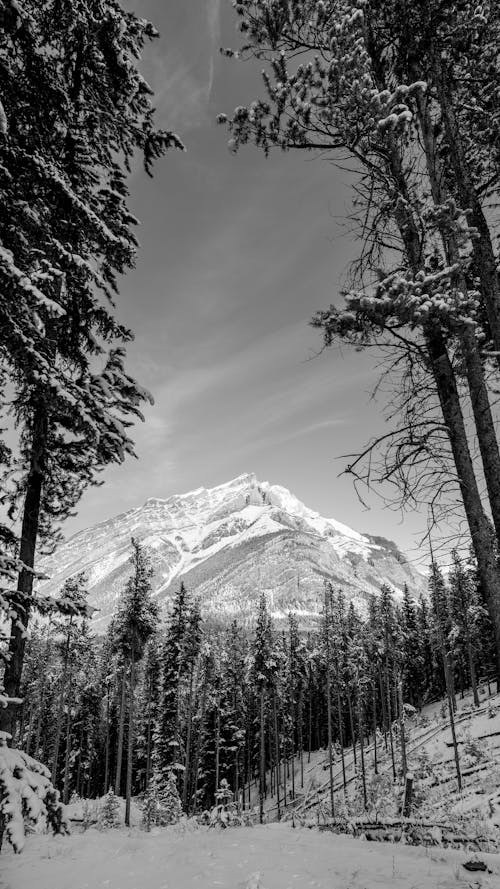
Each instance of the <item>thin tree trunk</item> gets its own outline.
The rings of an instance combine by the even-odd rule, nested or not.
[[[332,718],[331,695],[331,663],[330,640],[330,593],[327,585],[325,582],[325,617],[326,669],[326,686],[327,708],[327,734],[328,752],[329,774],[330,805],[331,817],[335,818],[334,789],[333,766],[333,755]]]
[[[64,765],[63,794],[63,801],[64,805],[67,805],[69,801],[69,769],[71,749],[71,731],[72,725],[71,708],[68,706],[66,733],[65,767]]]
[[[308,713],[308,765],[311,761],[312,739],[312,698],[311,675],[311,665],[309,668],[309,690]]]
[[[374,774],[377,775],[378,773],[378,761],[377,738],[377,714],[376,691],[375,683],[373,680],[372,687],[373,713],[374,748]]]
[[[341,701],[340,691],[337,686],[337,707],[339,730],[341,754],[341,759],[343,779],[344,796],[346,793],[346,788],[347,784],[346,777],[345,761],[344,746],[343,719]]]
[[[299,702],[299,719],[298,732],[299,750],[300,760],[301,790],[304,785],[304,772],[303,749],[303,692],[301,687]]]
[[[349,717],[350,728],[352,745],[353,753],[353,757],[355,769],[357,769],[357,764],[356,743],[354,723],[352,704],[352,701],[350,691],[348,686],[347,688],[347,697]]]
[[[148,680],[147,715],[146,740],[146,761],[145,784],[145,789],[147,789],[149,785],[151,774],[151,763],[152,741],[152,722],[151,709],[152,699],[151,676]]]
[[[394,781],[396,778],[396,767],[394,749],[394,745],[392,725],[392,716],[390,696],[390,692],[389,673],[387,664],[386,662],[385,675],[386,708],[387,710],[389,739],[390,743],[391,758],[393,777]]]
[[[219,780],[220,758],[220,701],[218,697],[217,701],[216,722],[215,754],[215,790],[217,791],[219,787]]]
[[[366,776],[365,768],[364,747],[364,719],[362,715],[362,705],[360,697],[359,688],[358,686],[357,701],[357,710],[358,726],[360,750],[360,755],[362,779],[363,799],[365,812],[367,809],[367,799]]]
[[[29,719],[27,736],[26,745],[26,753],[30,756],[31,750],[31,746],[33,729],[34,715],[34,708],[32,705],[30,708],[30,715]]]
[[[125,715],[126,691],[125,666],[124,665],[122,672],[122,680],[121,697],[119,721],[118,742],[115,780],[114,793],[119,796],[121,787],[121,774],[122,768],[123,746]]]
[[[190,767],[191,738],[192,734],[192,723],[193,693],[194,669],[191,665],[190,675],[188,704],[187,723],[185,763],[183,786],[183,794],[182,798],[184,811],[189,815],[189,806],[188,795],[189,787],[191,782]],[[219,788],[217,784],[216,790]]]
[[[63,668],[61,678],[61,687],[58,704],[57,713],[56,729],[54,745],[52,773],[52,782],[56,782],[58,764],[58,760],[63,719],[64,703],[66,692],[67,677],[71,636],[71,632],[73,621],[73,615],[71,615],[69,621],[67,629],[64,652],[63,663]]]
[[[83,736],[83,723],[80,729],[79,747],[79,751],[77,772],[75,786],[76,791],[77,795],[81,796],[81,782],[82,760]]]
[[[280,789],[280,750],[279,735],[278,718],[275,693],[273,695],[273,707],[274,725],[275,747],[276,777],[276,786],[277,806],[278,820],[281,820]]]
[[[134,713],[135,668],[135,653],[132,646],[130,668],[129,699],[129,713],[128,736],[127,762],[126,781],[126,796],[125,819],[125,825],[130,826],[131,795],[132,793],[132,781],[133,759],[135,734]]]
[[[474,706],[478,707],[480,703],[478,693],[476,673],[474,653],[471,642],[468,626],[466,626],[466,636],[467,654],[469,670]]]
[[[387,712],[386,701],[383,684],[382,672],[379,668],[378,674],[380,694],[382,711],[382,717],[384,732],[384,744],[385,750],[387,753],[388,745],[387,741],[388,729],[388,716]]]
[[[458,789],[460,793],[462,789],[462,778],[460,764],[458,747],[455,728],[454,710],[452,700],[449,678],[449,668],[447,660],[446,653],[444,649],[444,645],[442,645],[442,654],[445,673],[450,724],[454,753],[454,757],[457,779]]]
[[[263,822],[265,786],[265,736],[264,738],[265,693],[263,688],[261,688],[260,693],[260,756],[259,779],[259,818],[261,825]]]
[[[109,783],[109,769],[110,747],[110,685],[108,680],[107,684],[106,699],[106,725],[105,748],[105,764],[104,787],[104,794],[107,794],[109,789],[108,785]]]
[[[405,778],[408,770],[407,761],[406,736],[404,707],[403,694],[403,687],[402,678],[396,674],[395,680],[398,693],[399,709],[399,724],[401,748],[401,763],[403,776]]]
[[[193,769],[194,775],[194,789],[193,794],[195,809],[196,810],[198,802],[197,796],[198,792],[199,768],[199,763],[203,739],[205,724],[207,685],[207,680],[205,674],[203,685],[201,700],[200,714],[198,731],[196,743]]]

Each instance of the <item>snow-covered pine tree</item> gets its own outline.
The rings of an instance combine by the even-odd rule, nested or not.
[[[247,716],[246,709],[248,693],[247,685],[248,681],[247,670],[247,638],[235,619],[228,629],[224,642],[228,656],[225,661],[224,692],[225,699],[223,737],[227,740],[223,749],[223,757],[221,775],[232,775],[232,784],[237,807],[239,804],[240,792],[244,779],[244,753],[246,741],[246,726]]]
[[[234,794],[229,785],[226,779],[222,779],[218,788],[215,794],[215,804],[210,812],[209,823],[209,827],[219,827],[226,828],[239,822],[237,807],[234,801]]]
[[[152,770],[153,737],[154,727],[157,719],[161,680],[161,664],[160,660],[161,636],[158,627],[146,644],[138,694],[137,721],[137,749],[136,753],[137,769],[137,776],[141,786],[147,789],[150,782]]]
[[[300,763],[300,787],[304,787],[304,763],[303,759],[304,745],[303,723],[304,719],[304,698],[307,670],[304,644],[299,631],[298,619],[291,611],[288,616],[288,684],[290,692],[290,717],[292,729],[292,752],[293,758],[297,749]],[[292,794],[295,799],[295,769],[292,767]]]
[[[120,804],[118,799],[111,788],[104,797],[101,803],[98,818],[98,827],[102,830],[112,829],[120,827],[122,823],[120,812]]]
[[[176,775],[171,771],[164,780],[159,784],[154,774],[149,784],[144,797],[142,809],[143,815],[143,826],[149,831],[152,826],[165,826],[178,823],[182,815],[182,805],[177,788]]]
[[[462,790],[462,779],[459,752],[455,728],[455,718],[456,704],[453,680],[453,654],[450,644],[450,637],[451,625],[448,594],[442,572],[434,561],[431,566],[429,578],[429,589],[432,607],[433,625],[435,644],[441,655],[445,679],[449,717],[454,753],[458,790]]]
[[[479,700],[476,669],[478,653],[480,649],[480,633],[484,624],[485,612],[480,602],[473,572],[464,563],[455,549],[452,553],[453,566],[448,578],[449,588],[450,610],[452,623],[451,632],[454,643],[454,647],[459,649],[461,660],[466,664],[472,690],[474,706],[479,706]]]
[[[49,772],[44,765],[21,751],[7,747],[6,733],[0,733],[0,851],[4,836],[18,854],[22,851],[25,841],[25,825],[33,826],[44,821],[56,835],[69,833],[69,826],[59,799],[59,795],[52,785]],[[3,697],[0,688],[0,703]]]
[[[274,655],[274,645],[272,625],[272,620],[269,614],[265,594],[262,593],[259,600],[259,606],[252,649],[252,666],[251,679],[255,687],[258,704],[258,746],[259,802],[259,817],[262,824],[264,815],[264,800],[267,794],[266,775],[266,714],[269,704],[268,697],[273,688],[275,678],[274,671],[276,663]]]
[[[61,648],[62,652],[62,669],[60,679],[59,697],[56,718],[56,724],[54,744],[52,759],[52,782],[56,783],[58,772],[58,762],[63,721],[64,708],[68,689],[72,684],[73,653],[75,648],[75,644],[79,637],[81,628],[80,624],[83,619],[92,613],[86,602],[87,594],[86,588],[87,578],[83,572],[66,581],[57,600],[57,607],[60,614],[66,616],[66,620],[57,622],[54,627],[56,632],[62,632]],[[71,699],[74,695],[74,689],[71,689]]]
[[[423,696],[425,689],[423,670],[424,663],[423,646],[424,641],[419,632],[417,606],[409,591],[408,587],[405,583],[403,590],[403,597],[400,618],[402,638],[401,651],[402,660],[401,669],[407,700],[411,704],[420,710],[423,703]]]
[[[334,654],[332,650],[332,610],[333,588],[325,580],[324,585],[324,607],[322,623],[322,631],[324,651],[325,675],[325,687],[327,718],[327,734],[329,777],[330,813],[332,820],[335,816],[334,786],[333,765],[334,758],[333,739],[332,710],[332,695],[333,691],[332,686],[332,669],[334,661]]]
[[[31,612],[35,550],[41,539],[54,544],[55,525],[69,514],[102,466],[123,460],[134,448],[126,428],[141,415],[140,404],[150,396],[126,373],[124,345],[133,335],[116,322],[110,310],[117,288],[117,277],[133,265],[135,253],[134,219],[127,205],[127,179],[133,155],[142,154],[147,170],[170,147],[183,147],[174,134],[155,129],[150,88],[139,73],[136,63],[144,43],[157,34],[150,23],[123,9],[115,0],[52,0],[42,5],[34,0],[3,4],[0,89],[5,116],[0,139],[0,225],[2,233],[0,248],[0,362],[3,374],[8,371],[13,390],[10,400],[20,431],[20,462],[15,484],[8,491],[13,509],[18,509],[21,526],[19,556],[24,566],[19,573],[17,603],[23,610],[21,622],[12,622],[9,660],[4,681],[10,696],[18,694],[23,662],[25,631]],[[12,718],[3,714],[3,729],[11,726]]]
[[[183,773],[185,768],[186,750],[186,736],[183,730],[186,715],[185,710],[186,703],[189,715],[189,703],[193,690],[191,683],[195,663],[199,653],[201,642],[199,608],[182,582],[179,589],[174,597],[164,642],[160,655],[161,663],[161,687],[154,736],[153,763],[158,782],[166,780],[170,772]]]
[[[133,573],[127,582],[119,608],[114,621],[113,629],[115,646],[120,652],[129,669],[128,734],[125,824],[130,825],[130,810],[132,787],[132,775],[135,735],[134,698],[136,683],[136,669],[143,656],[146,643],[157,627],[159,616],[159,604],[151,598],[152,590],[151,579],[153,570],[145,550],[136,540],[132,539],[132,551],[131,562]]]

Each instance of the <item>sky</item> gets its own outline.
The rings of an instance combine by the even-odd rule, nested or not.
[[[141,245],[136,269],[122,280],[116,314],[136,332],[129,353],[128,369],[152,392],[156,404],[146,410],[146,422],[134,430],[138,459],[103,472],[104,485],[85,493],[76,517],[65,524],[66,535],[143,503],[149,497],[166,497],[202,486],[210,487],[247,472],[290,489],[311,508],[364,532],[387,535],[412,556],[425,524],[423,516],[406,516],[384,509],[378,496],[367,499],[372,509],[363,508],[348,477],[338,477],[344,464],[340,456],[358,450],[371,436],[384,430],[381,405],[369,397],[376,379],[373,356],[322,349],[321,335],[307,324],[314,312],[337,300],[356,247],[341,224],[350,203],[348,176],[324,160],[299,153],[275,153],[268,159],[252,145],[234,155],[227,149],[228,132],[215,122],[218,112],[228,113],[262,94],[259,63],[222,58],[219,47],[240,45],[231,0],[126,0],[126,5],[155,24],[162,35],[144,55],[141,69],[154,90],[159,124],[178,133],[188,150],[170,153],[157,163],[153,181],[136,165],[130,185],[132,210],[142,222],[137,234]]]

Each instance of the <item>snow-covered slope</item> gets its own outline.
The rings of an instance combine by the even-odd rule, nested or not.
[[[130,541],[133,536],[150,549],[154,566],[154,589],[161,600],[166,600],[181,580],[199,595],[204,611],[217,615],[246,617],[255,613],[255,604],[261,589],[268,595],[272,611],[278,617],[292,608],[305,616],[319,611],[324,577],[343,589],[349,598],[362,602],[385,582],[399,592],[405,583],[416,593],[421,591],[423,580],[391,542],[362,535],[333,519],[328,519],[309,509],[285,488],[256,480],[255,474],[247,474],[212,489],[202,488],[166,499],[148,499],[144,505],[78,533],[58,548],[55,554],[40,565],[51,578],[43,586],[45,592],[56,594],[65,579],[83,569],[87,572],[91,603],[99,609],[95,625],[105,626],[113,612],[129,571]]]

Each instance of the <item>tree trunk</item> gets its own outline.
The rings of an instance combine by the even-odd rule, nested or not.
[[[440,332],[436,330],[428,332],[427,341],[443,415],[448,431],[463,502],[471,535],[474,552],[478,563],[478,573],[488,607],[495,637],[497,668],[497,676],[500,677],[500,578],[492,536],[492,530],[483,509],[467,438],[455,377]]]
[[[470,638],[468,626],[466,626],[466,636],[467,654],[469,670],[474,706],[478,707],[480,703],[478,692],[474,654]]]
[[[441,330],[433,323],[424,327],[424,334],[432,372],[450,444],[465,512],[478,565],[478,571],[494,630],[496,651],[497,678],[500,683],[500,578],[489,523],[483,509],[468,443],[455,375]],[[390,172],[403,199],[396,207],[395,218],[414,275],[421,270],[422,259],[419,233],[411,212],[412,203],[401,163],[400,149],[394,141],[389,162]]]
[[[33,580],[32,570],[35,566],[35,557],[39,526],[41,499],[46,463],[46,447],[48,427],[46,413],[42,405],[35,409],[33,424],[30,466],[27,479],[22,522],[19,558],[25,567],[19,573],[16,595],[12,603],[19,616],[11,621],[8,651],[9,656],[5,666],[3,684],[6,696],[19,699],[26,640],[26,632],[29,622],[32,602]],[[6,708],[0,708],[0,730],[9,733],[12,737],[17,719],[17,709],[14,704]]]
[[[265,739],[264,730],[265,718],[265,695],[264,688],[261,688],[260,693],[260,752],[259,775],[259,819],[261,824],[263,823],[265,784]]]
[[[66,733],[66,742],[65,759],[63,785],[63,801],[64,805],[67,805],[69,801],[69,771],[71,748],[71,737],[72,719],[70,706],[68,706]]]
[[[334,791],[333,764],[333,757],[332,718],[331,695],[331,663],[330,640],[330,597],[328,588],[325,582],[325,617],[326,667],[326,687],[327,709],[327,735],[328,751],[330,804],[331,818],[335,818]]]
[[[220,758],[220,700],[218,697],[216,704],[217,709],[216,714],[216,727],[215,750],[215,790],[217,791],[219,787],[219,780]]]
[[[442,654],[445,674],[450,724],[454,752],[454,756],[458,789],[460,793],[462,789],[462,780],[460,764],[458,747],[455,728],[454,710],[453,706],[451,688],[450,684],[449,669],[446,653],[444,649],[444,645],[442,645]]]
[[[360,697],[359,688],[358,686],[357,703],[357,708],[358,728],[360,748],[360,755],[362,779],[363,799],[365,812],[367,809],[367,799],[366,776],[365,769],[364,746],[364,719],[362,713],[362,703]]]
[[[401,764],[403,777],[405,777],[408,770],[407,761],[406,739],[404,706],[403,693],[403,685],[401,677],[396,674],[395,679],[398,693],[399,709],[399,724],[401,748]]]
[[[298,732],[299,754],[300,760],[301,790],[304,785],[304,772],[303,749],[303,692],[301,687],[299,702],[299,715]]]
[[[59,752],[62,729],[64,705],[66,690],[69,655],[71,636],[71,632],[73,620],[73,615],[71,615],[69,621],[66,636],[63,663],[63,668],[61,678],[61,687],[58,704],[57,713],[56,731],[54,745],[52,772],[52,783],[56,782]]]
[[[483,365],[473,325],[467,323],[459,327],[456,332],[460,341],[465,361],[466,374],[490,506],[497,539],[500,544],[500,453],[484,373]],[[443,206],[450,196],[446,183],[445,171],[435,142],[435,127],[428,110],[428,102],[426,97],[422,97],[417,101],[418,115],[423,137],[423,144],[433,200],[436,206]],[[461,258],[456,235],[444,221],[440,226],[440,232],[446,257],[449,264],[460,266]],[[462,292],[464,298],[468,298],[468,286],[462,271],[456,271],[457,289]],[[500,293],[497,308],[500,312]],[[497,318],[500,323],[500,313]]]
[[[394,749],[394,743],[392,725],[392,715],[390,693],[389,670],[386,662],[385,673],[385,682],[386,704],[388,723],[388,729],[390,745],[392,770],[394,781],[396,778],[396,769]]]
[[[125,665],[122,672],[122,680],[121,697],[119,721],[118,741],[115,780],[114,793],[119,796],[121,787],[121,775],[122,767],[123,745],[125,714],[126,692]]]
[[[479,277],[481,292],[495,350],[500,353],[500,285],[496,258],[489,227],[482,206],[481,201],[476,191],[469,164],[464,147],[464,135],[461,131],[455,112],[455,99],[452,93],[452,86],[449,75],[443,68],[441,58],[436,54],[434,61],[434,70],[438,100],[440,105],[447,146],[447,162],[452,166],[459,204],[462,209],[471,211],[468,220],[469,224],[477,230],[479,237],[471,239],[471,247],[474,260],[474,272]],[[500,355],[496,359],[500,364]]]
[[[344,746],[343,719],[341,702],[340,691],[337,686],[337,709],[338,717],[339,731],[341,754],[341,759],[343,779],[344,796],[346,793],[346,788],[347,784],[346,777],[345,761]]]
[[[206,676],[204,679],[202,692],[200,714],[198,730],[195,751],[193,771],[194,775],[194,789],[193,793],[195,808],[196,811],[198,801],[197,796],[198,792],[199,768],[199,762],[201,751],[204,732],[206,708],[207,681]]]
[[[357,761],[356,742],[354,722],[352,703],[352,701],[349,687],[347,687],[347,697],[350,729],[352,746],[353,754],[354,766],[357,770]]]
[[[107,685],[106,698],[106,725],[105,748],[105,764],[104,787],[104,795],[108,794],[109,786],[108,788],[109,778],[109,766],[110,744],[110,686],[108,681]]]
[[[129,701],[129,714],[128,737],[126,785],[125,825],[129,828],[130,824],[131,797],[132,787],[133,754],[134,752],[134,700],[135,678],[135,653],[132,647],[130,666]]]
[[[193,693],[194,669],[192,665],[190,670],[189,693],[188,701],[187,724],[185,763],[182,801],[184,811],[189,815],[188,795],[189,797],[189,787],[191,782],[190,767],[191,766],[190,759],[191,747],[192,725]],[[216,790],[219,788],[216,783]]]
[[[279,735],[278,718],[275,693],[273,695],[273,707],[274,725],[275,747],[276,776],[276,780],[275,782],[276,786],[277,806],[278,820],[281,820],[280,789],[280,750]]]

